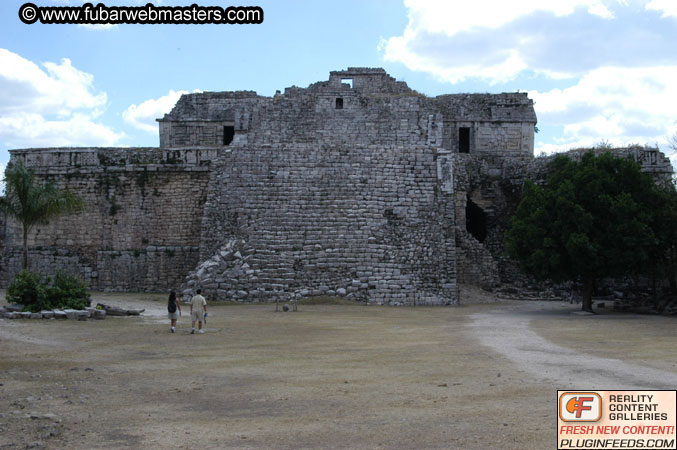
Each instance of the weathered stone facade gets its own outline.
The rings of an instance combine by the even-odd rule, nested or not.
[[[12,150],[12,161],[21,160],[39,176],[81,196],[87,205],[83,212],[59,218],[46,225],[37,225],[29,236],[31,270],[52,274],[58,269],[80,274],[96,289],[135,290],[164,290],[181,282],[186,273],[199,262],[199,236],[207,185],[209,180],[209,161],[216,156],[214,150],[166,151],[154,148],[119,149],[115,148],[62,148]],[[11,219],[6,225],[0,281],[6,285],[21,268],[21,227]]]
[[[297,295],[344,295],[372,302],[396,304],[456,304],[458,281],[490,287],[513,275],[514,268],[503,256],[502,234],[525,177],[540,170],[543,159],[533,159],[535,116],[532,101],[523,93],[499,94],[459,94],[427,98],[387,75],[382,69],[353,68],[330,73],[329,80],[302,88],[292,87],[269,98],[250,92],[184,94],[170,113],[159,119],[160,147],[120,149],[33,149],[12,151],[12,161],[21,160],[39,175],[81,195],[89,205],[85,211],[36,228],[30,239],[32,268],[52,273],[58,266],[83,275],[94,288],[122,290],[159,290],[202,287],[211,298],[265,301]],[[20,244],[17,225],[10,220],[6,225],[0,281],[6,284],[19,268]],[[655,170],[664,170],[656,156]]]

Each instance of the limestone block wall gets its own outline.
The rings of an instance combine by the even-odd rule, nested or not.
[[[205,147],[225,147],[224,136],[226,127],[232,127],[235,134],[233,142],[239,142],[250,128],[250,124],[257,114],[263,111],[263,106],[271,101],[271,98],[258,96],[255,92],[245,91],[238,92],[208,92],[182,96],[175,106],[171,114],[166,115],[163,119],[158,119],[159,125],[160,147],[165,149],[176,148]]]
[[[165,131],[170,137],[170,141],[177,147],[206,146],[223,146],[225,139],[224,135],[226,126],[232,126],[234,122],[208,120],[202,121],[195,120],[178,123],[172,122],[164,123]]]
[[[200,230],[209,172],[207,163],[214,154],[194,152],[165,152],[160,149],[45,149],[12,151],[12,161],[21,160],[41,178],[80,196],[87,204],[81,213],[55,218],[48,224],[35,226],[29,236],[31,269],[50,274],[59,268],[82,275],[96,289],[135,290],[164,290],[177,286],[188,271],[198,263]],[[11,219],[6,226],[5,248],[1,262],[0,283],[6,285],[21,268],[21,227]]]
[[[266,301],[296,293],[303,295],[335,294],[341,292],[372,302],[389,303],[447,304],[457,302],[452,181],[445,183],[439,177],[436,150],[426,146],[343,145],[297,144],[291,145],[232,147],[215,161],[208,193],[201,239],[200,260],[218,268],[203,271],[210,276],[192,282],[203,288],[209,296]],[[239,242],[238,258],[232,258],[231,242]],[[453,167],[443,164],[442,173],[451,178]],[[241,258],[246,258],[247,267],[243,271]],[[236,261],[237,268],[228,266]]]
[[[505,262],[503,240],[503,234],[508,225],[510,217],[519,201],[521,188],[527,168],[533,159],[529,157],[507,158],[467,154],[454,154],[455,166],[454,204],[457,228],[456,232],[458,275],[458,281],[487,288],[491,288],[502,282],[511,281],[503,278]],[[476,214],[483,215],[483,222],[480,224],[482,243],[471,231],[467,214],[472,214],[470,203],[475,206]]]
[[[331,87],[288,88],[283,95],[278,95],[272,98],[261,97],[241,98],[222,95],[231,93],[205,93],[182,97],[173,112],[160,121],[161,144],[171,148],[180,148],[190,146],[207,146],[222,143],[224,126],[232,124],[234,131],[232,145],[264,145],[318,142],[326,144],[336,143],[349,144],[356,142],[366,145],[380,143],[387,145],[422,144],[440,146],[442,139],[442,123],[433,101],[412,91],[395,96],[377,95],[364,95],[361,91],[341,85],[335,89]],[[223,110],[222,115],[227,121],[195,119],[203,114],[200,109],[213,110],[218,107]],[[205,137],[205,127],[210,127],[209,136]]]
[[[411,90],[405,82],[398,82],[387,74],[383,68],[349,68],[344,71],[331,71],[328,83],[318,83],[314,86],[320,86],[329,85],[335,88],[341,88],[341,85],[351,83],[353,89],[359,92],[366,93],[373,93],[394,95],[411,93]]]
[[[363,97],[349,93],[342,94],[326,93],[316,96],[304,94],[297,98],[291,97],[283,97],[276,99],[252,127],[247,137],[247,143],[251,145],[310,143],[349,145],[356,143],[364,145],[378,144],[387,145],[426,145],[439,146],[441,142],[441,133],[442,129],[439,115],[431,108],[426,99],[413,96],[404,96],[392,99],[380,97]],[[337,98],[343,99],[342,108],[337,110],[335,103]]]
[[[534,134],[536,119],[532,102],[525,93],[505,93],[503,94],[457,94],[437,96],[434,101],[443,118],[444,127],[443,138],[443,147],[455,153],[467,153],[488,156],[519,157],[532,157],[534,149]],[[462,148],[460,135],[462,128],[467,130],[469,141],[466,149]]]
[[[479,122],[476,127],[476,134],[475,149],[477,154],[491,154],[499,156],[531,156],[533,153],[533,141],[534,127],[532,124],[520,123],[504,123],[502,124]]]
[[[457,277],[458,281],[467,284],[484,288],[489,290],[500,285],[500,274],[497,260],[482,243],[479,242],[462,227],[458,227],[456,231]]]

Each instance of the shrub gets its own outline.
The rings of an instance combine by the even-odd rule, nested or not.
[[[22,270],[7,288],[7,301],[23,304],[25,310],[35,312],[45,309],[83,309],[89,305],[89,294],[87,284],[80,278],[60,272],[57,273],[53,280],[49,276],[44,279],[38,274]]]
[[[23,305],[26,310],[32,311],[36,312],[46,308],[45,286],[39,274],[29,272],[23,269],[10,284],[7,289],[6,294],[7,301],[11,303],[18,303]]]
[[[61,272],[57,272],[52,285],[46,287],[45,291],[52,308],[69,309],[83,309],[89,305],[89,295],[87,283],[78,277]]]

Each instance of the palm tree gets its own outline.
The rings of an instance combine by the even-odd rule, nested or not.
[[[23,228],[23,270],[28,268],[28,233],[34,225],[47,223],[50,219],[60,215],[78,211],[85,207],[82,199],[69,192],[60,190],[50,183],[40,183],[36,178],[32,170],[25,168],[21,162],[16,162],[7,168],[5,175],[5,195],[0,198],[0,210],[21,223]]]

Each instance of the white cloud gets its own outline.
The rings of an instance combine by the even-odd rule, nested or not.
[[[436,34],[451,37],[462,32],[469,32],[474,29],[496,28],[515,19],[519,14],[519,9],[508,2],[499,2],[489,9],[480,1],[468,2],[461,7],[455,2],[420,0],[404,0],[408,11],[409,21],[401,36],[395,36],[381,42],[379,46],[386,61],[399,62],[404,63],[409,69],[431,73],[438,79],[455,83],[463,80],[469,76],[484,78],[492,78],[494,74],[503,74],[510,78],[524,69],[524,62],[517,55],[504,55],[503,60],[504,70],[500,70],[496,65],[484,65],[480,63],[468,64],[458,60],[451,62],[421,46],[427,43],[432,44]],[[528,5],[528,9],[533,9],[533,5]],[[452,51],[447,56],[452,59]]]
[[[113,146],[126,135],[114,131],[105,125],[95,122],[86,114],[76,114],[64,120],[49,120],[39,114],[23,112],[6,117],[0,117],[0,136],[4,142],[8,143],[8,147],[13,148],[65,147],[72,146]]]
[[[401,35],[382,40],[378,47],[386,61],[402,63],[412,70],[430,73],[441,81],[456,83],[469,79],[477,79],[493,84],[507,82],[530,70],[552,78],[575,77],[601,65],[644,65],[648,62],[663,63],[674,53],[674,44],[677,34],[675,27],[651,14],[636,2],[627,2],[620,0],[574,0],[548,1],[526,0],[518,2],[483,0],[462,3],[443,0],[405,0],[409,21]],[[677,7],[677,2],[670,0],[672,7],[667,3],[658,5],[667,13]],[[645,14],[639,21],[638,14]]]
[[[31,61],[25,59],[20,56],[5,49],[0,49],[0,81],[2,88],[0,92],[0,114],[4,114],[28,110],[35,112],[65,116],[70,115],[74,110],[83,109],[98,111],[106,105],[107,97],[105,92],[99,93],[94,92],[92,75],[78,70],[72,66],[71,61],[66,58],[62,59],[60,64],[49,62],[44,63],[45,71]]]
[[[530,91],[529,96],[534,99],[536,111],[541,125],[559,125],[563,127],[563,135],[559,145],[537,145],[536,152],[590,145],[606,140],[615,145],[625,145],[629,143],[648,144],[665,144],[668,138],[677,128],[677,117],[674,112],[674,106],[677,102],[677,84],[673,83],[677,75],[677,65],[639,68],[603,67],[592,71],[581,78],[577,84],[565,89],[554,89],[546,92]]]
[[[181,95],[190,93],[187,91],[177,91],[171,90],[168,94],[157,99],[150,99],[143,102],[138,105],[130,105],[122,114],[124,121],[134,127],[154,134],[158,132],[158,127],[155,119],[162,118],[164,114],[169,113],[179,99]],[[195,90],[194,93],[202,91]]]
[[[600,0],[564,0],[554,1],[532,0],[522,0],[518,2],[509,2],[497,0],[478,0],[462,3],[443,0],[405,0],[405,5],[409,12],[409,23],[405,32],[414,33],[421,30],[434,33],[444,33],[451,35],[464,31],[483,28],[497,28],[513,21],[522,16],[539,11],[548,12],[558,16],[564,16],[572,14],[576,8],[584,8],[591,14],[606,18],[614,16]]]
[[[646,6],[646,10],[655,10],[662,11],[663,14],[662,17],[677,17],[677,2],[674,0],[651,0]]]
[[[111,128],[96,121],[106,109],[108,95],[95,89],[93,76],[74,67],[69,59],[63,58],[60,63],[46,62],[42,64],[43,68],[17,54],[0,48],[0,147],[13,148],[47,146],[73,146],[82,145],[103,146],[114,145],[124,137],[123,133],[116,132]]]

